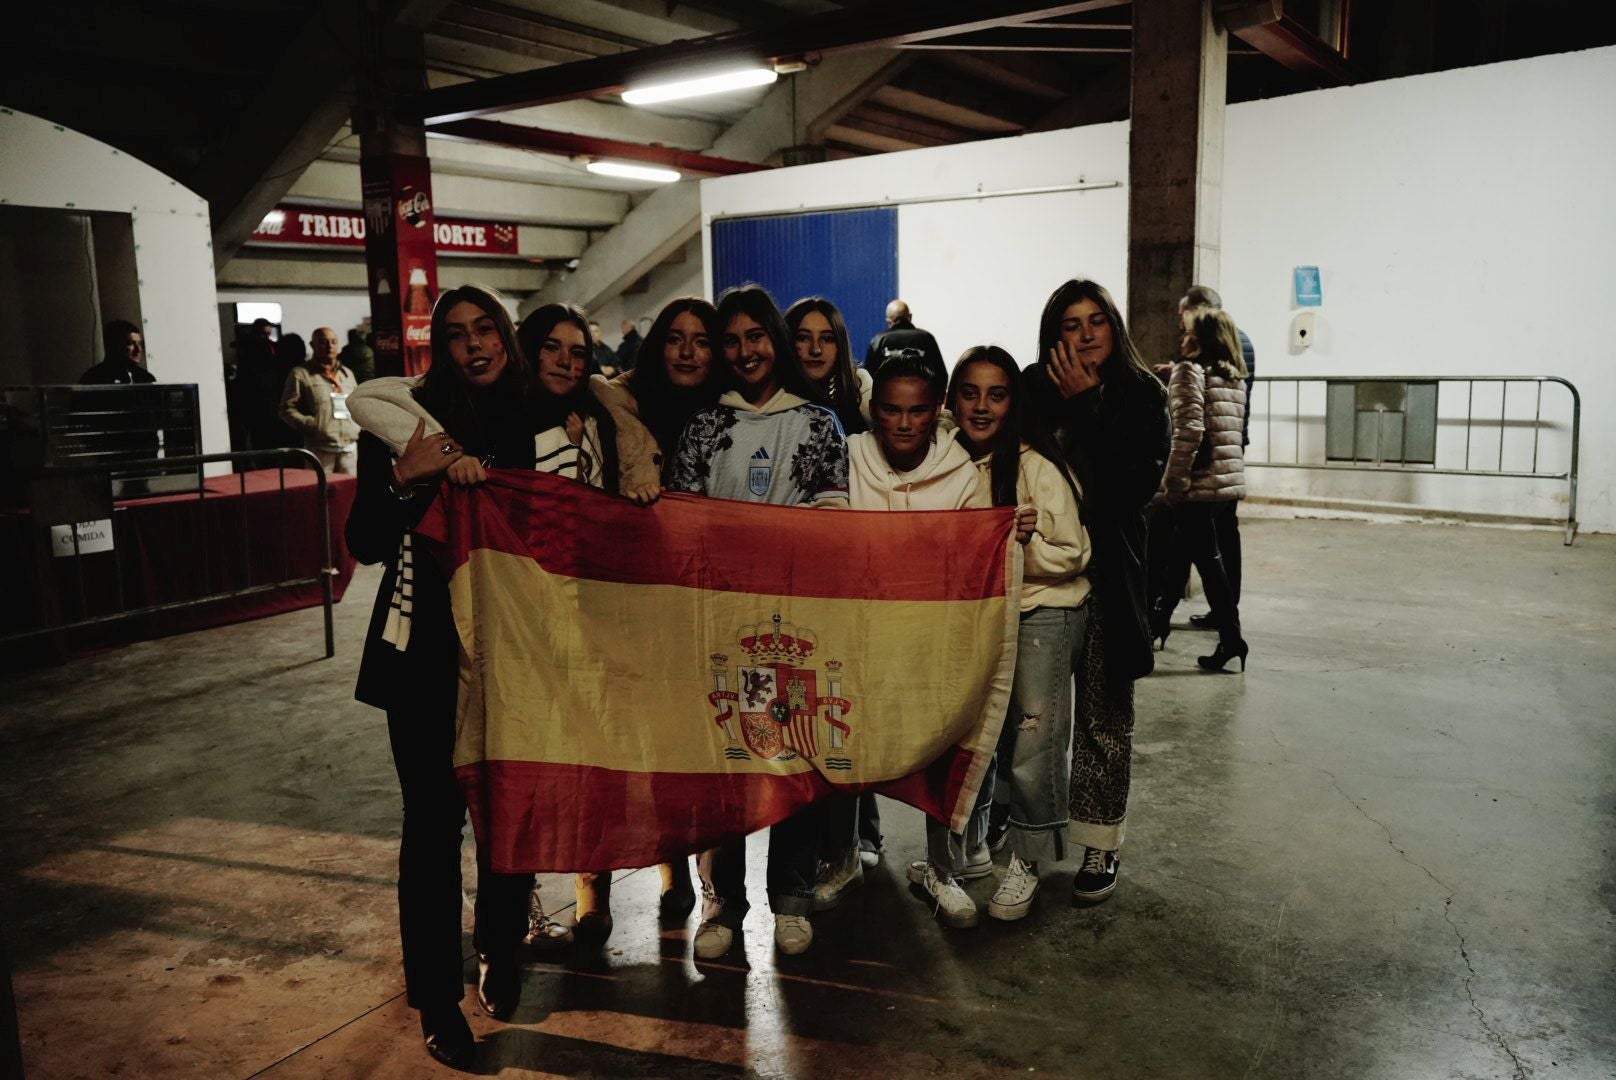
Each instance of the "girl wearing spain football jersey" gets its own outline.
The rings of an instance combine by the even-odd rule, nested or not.
[[[730,385],[715,407],[695,413],[684,432],[668,478],[669,490],[775,505],[846,507],[848,487],[847,445],[837,415],[824,404],[824,396],[804,372],[779,311],[766,290],[754,285],[731,289],[720,298],[717,309]],[[799,955],[811,945],[813,931],[807,917],[813,909],[820,815],[811,808],[771,827],[768,875],[769,904],[775,915],[775,942],[782,953]],[[733,837],[699,857],[703,896],[703,920],[694,941],[697,958],[714,959],[727,953],[749,905],[745,893],[745,837]]]

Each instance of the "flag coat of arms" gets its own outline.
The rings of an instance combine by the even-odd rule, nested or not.
[[[649,509],[568,479],[541,473],[495,471],[480,488],[443,490],[419,530],[446,569],[462,652],[455,764],[481,845],[496,872],[584,871],[646,866],[715,846],[722,837],[759,830],[832,793],[878,789],[962,830],[998,741],[1013,678],[1021,568],[1011,509],[899,513],[777,507],[670,493]]]

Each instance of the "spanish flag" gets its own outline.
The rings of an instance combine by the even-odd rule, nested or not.
[[[568,479],[540,473],[496,471],[483,487],[443,490],[420,529],[446,567],[462,652],[455,763],[478,837],[496,872],[583,871],[645,866],[712,847],[724,836],[761,830],[833,792],[879,790],[963,830],[999,736],[1013,677],[1021,568],[1011,509],[899,513],[774,507],[671,493],[648,509]]]

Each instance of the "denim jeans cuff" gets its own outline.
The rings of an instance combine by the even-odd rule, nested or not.
[[[769,896],[769,906],[775,915],[791,915],[806,916],[811,915],[814,909],[814,898],[811,891],[805,894],[794,892],[771,892]]]

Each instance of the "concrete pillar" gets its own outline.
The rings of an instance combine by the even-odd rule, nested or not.
[[[1163,362],[1176,355],[1179,332],[1173,315],[1179,298],[1191,283],[1218,286],[1224,117],[1227,75],[1227,34],[1213,20],[1210,0],[1134,0],[1129,175],[1129,257],[1127,305],[1129,329],[1147,363]]]

